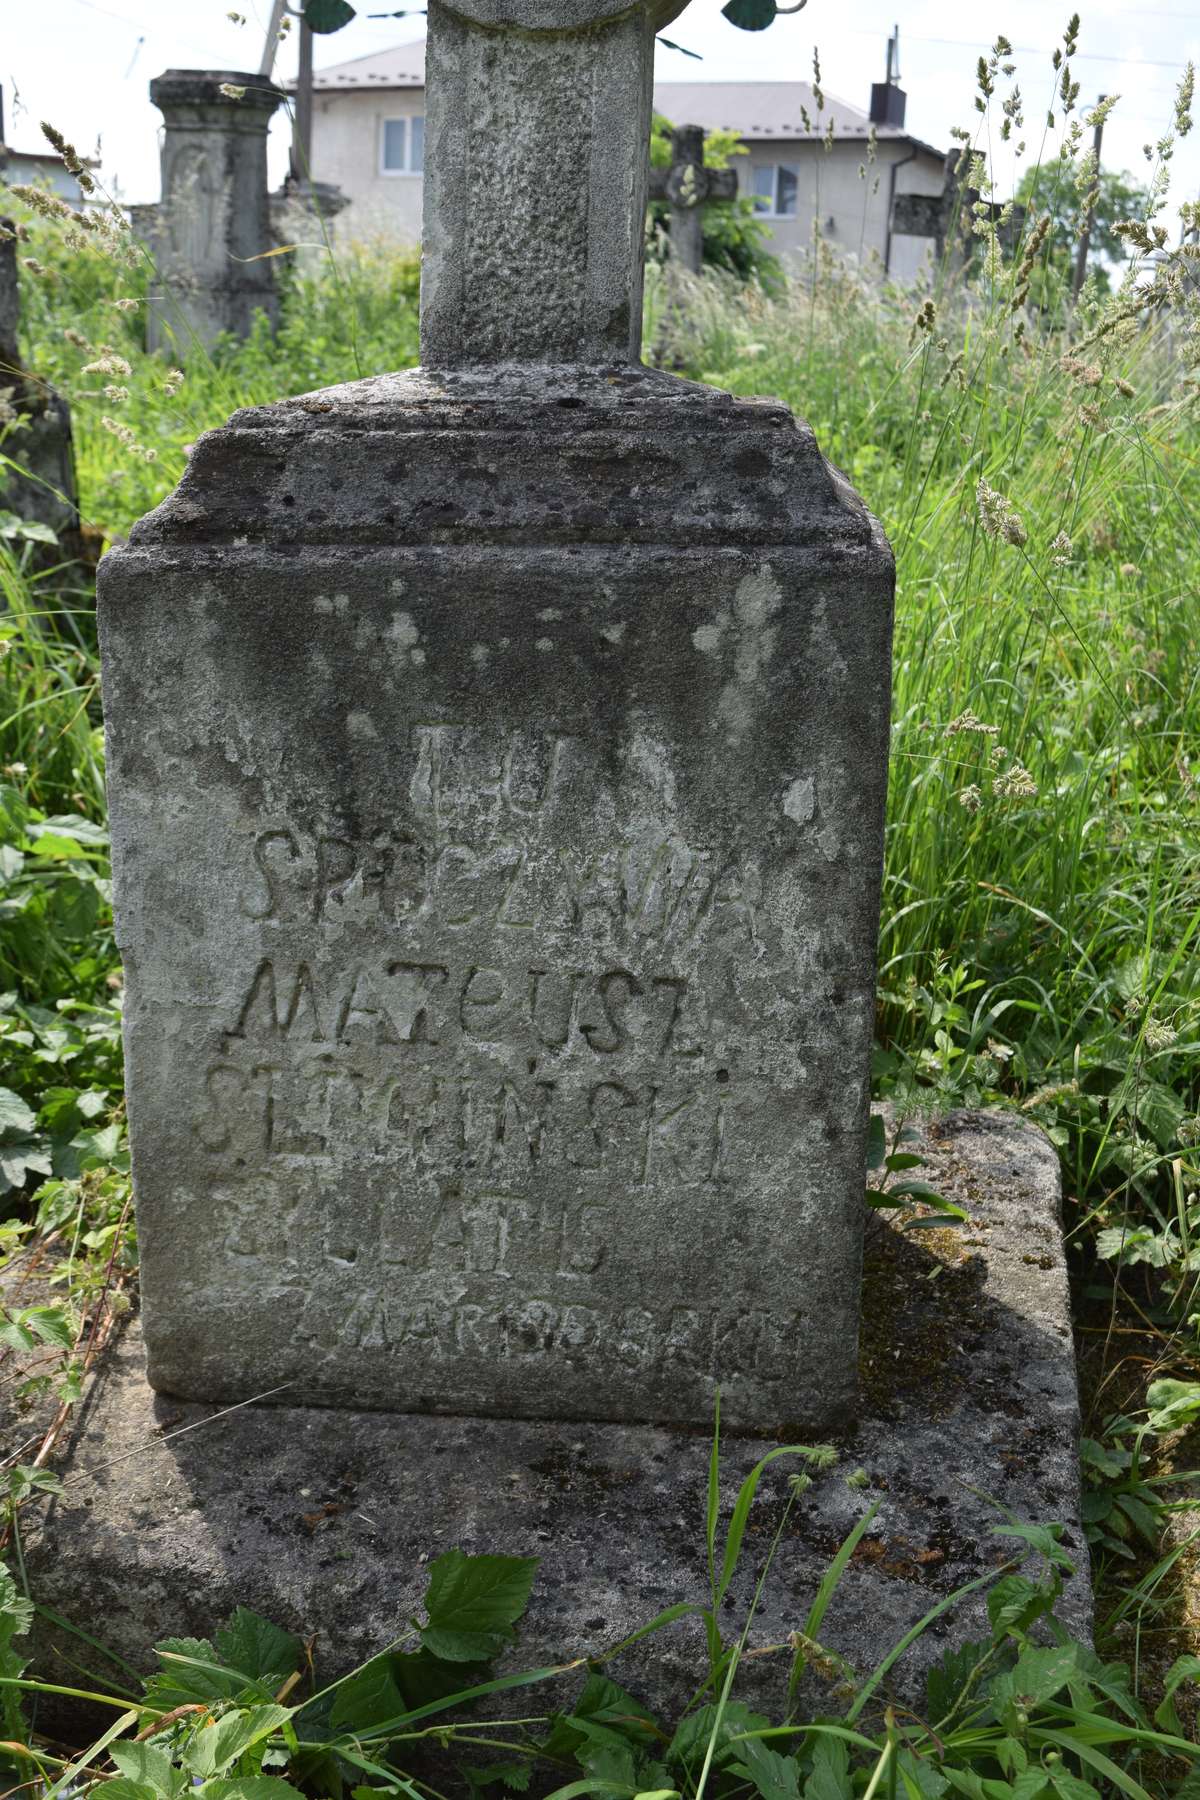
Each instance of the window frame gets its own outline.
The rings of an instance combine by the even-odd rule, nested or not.
[[[423,177],[423,159],[425,114],[380,115],[379,123],[377,169],[379,176],[386,178]],[[403,125],[403,164],[399,166],[389,166],[386,161],[388,126]],[[422,151],[420,167],[413,167],[413,153],[414,123],[419,121],[421,129]]]
[[[800,165],[774,162],[770,164],[751,164],[752,180],[760,171],[769,170],[772,178],[770,195],[761,194],[751,187],[750,197],[757,202],[770,203],[756,206],[757,216],[765,219],[780,220],[797,219],[799,215],[799,199]],[[795,205],[791,211],[779,211],[780,173],[785,168],[792,174],[795,184]]]

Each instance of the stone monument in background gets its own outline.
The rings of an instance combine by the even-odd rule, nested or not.
[[[70,409],[66,400],[54,387],[25,369],[19,345],[20,303],[16,232],[13,220],[0,217],[0,396],[13,416],[2,430],[0,473],[0,512],[11,512],[24,521],[48,527],[55,535],[59,548],[36,546],[36,565],[78,564],[82,551]]]
[[[118,934],[127,969],[127,1077],[151,1384],[180,1396],[239,1401],[286,1382],[288,1403],[707,1425],[719,1385],[728,1423],[759,1430],[845,1421],[854,1403],[865,1148],[889,709],[893,561],[877,524],[783,404],[739,399],[640,367],[641,277],[655,11],[610,0],[430,1],[422,367],[240,413],[198,443],[181,486],[101,567],[101,615]],[[187,177],[206,196],[182,260],[227,273],[234,182],[215,178],[244,130],[260,145],[267,100],[214,101],[209,84],[250,78],[175,74],[154,84],[168,118],[164,189]]]
[[[165,118],[161,155],[161,201],[157,209],[134,208],[134,226],[148,236],[157,274],[148,309],[148,347],[167,347],[180,361],[224,332],[246,337],[258,309],[275,319],[274,261],[263,254],[273,247],[267,180],[266,138],[271,116],[285,96],[267,81],[251,73],[171,69],[150,82],[150,96]]]
[[[669,205],[669,254],[674,263],[694,275],[700,274],[703,260],[703,222],[705,205],[710,201],[731,200],[737,196],[737,175],[733,169],[708,169],[704,162],[705,133],[700,126],[685,125],[670,128],[670,164],[665,167],[651,167],[649,193],[650,199],[664,201]]]

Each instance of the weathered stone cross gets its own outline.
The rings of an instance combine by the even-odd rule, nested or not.
[[[943,189],[939,195],[905,194],[897,196],[893,203],[891,228],[894,235],[907,235],[936,241],[935,260],[940,264],[952,233],[960,240],[962,262],[969,261],[972,240],[971,225],[980,196],[978,190],[961,187],[956,174],[960,152],[951,149],[946,156]],[[1019,238],[1023,227],[1025,208],[1014,206],[1000,229],[1001,244],[1010,249]],[[987,202],[987,217],[998,222],[1006,209],[1002,203]]]
[[[666,200],[670,206],[669,252],[677,265],[696,275],[702,266],[704,204],[710,200],[732,200],[737,194],[736,171],[708,169],[704,164],[704,131],[697,125],[684,125],[671,129],[671,161],[668,167],[651,167],[649,197],[654,200]]]
[[[630,7],[625,0],[457,0],[454,10],[431,0],[428,19],[426,144],[421,336],[423,364],[436,368],[490,362],[597,363],[638,360],[641,334],[643,240],[655,30],[681,10],[680,0]]]

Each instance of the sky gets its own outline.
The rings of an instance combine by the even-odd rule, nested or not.
[[[816,48],[826,91],[866,110],[871,81],[883,79],[888,33],[900,22],[902,84],[908,95],[907,126],[927,142],[946,148],[951,126],[978,127],[972,102],[977,58],[1002,31],[1014,45],[1018,82],[1025,100],[1027,154],[1039,151],[1053,80],[1049,57],[1070,16],[1041,0],[915,0],[901,8],[898,0],[813,0],[763,33],[743,33],[720,16],[720,0],[692,0],[665,35],[700,55],[701,61],[659,47],[658,79],[809,79]],[[128,201],[158,198],[158,113],[148,99],[148,80],[166,68],[257,69],[270,0],[35,0],[0,0],[8,65],[2,68],[6,140],[19,150],[41,147],[39,120],[46,117],[86,152],[99,141],[106,180]],[[1149,170],[1142,148],[1162,135],[1172,118],[1174,90],[1188,58],[1200,60],[1200,0],[1162,0],[1134,8],[1125,0],[1082,0],[1085,10],[1074,67],[1083,108],[1107,92],[1122,96],[1105,127],[1103,163],[1145,177]],[[360,0],[359,16],[340,33],[316,41],[317,68],[423,36],[423,18],[369,18],[396,0]],[[1200,196],[1200,123],[1176,148],[1172,169],[1173,201]],[[272,127],[271,176],[277,183],[285,168],[287,122],[280,116]],[[1006,197],[1019,173],[1008,151],[996,166],[997,194]],[[295,72],[295,34],[280,51],[277,76]],[[248,22],[236,26],[227,16],[234,3]]]

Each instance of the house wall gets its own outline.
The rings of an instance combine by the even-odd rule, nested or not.
[[[892,167],[910,154],[911,144],[885,138],[877,143],[875,163],[866,165],[866,179],[860,178],[859,169],[867,162],[865,141],[835,140],[828,153],[814,141],[754,142],[747,155],[733,158],[741,195],[755,192],[754,168],[782,164],[797,170],[796,213],[785,217],[764,215],[773,235],[775,252],[794,265],[804,263],[812,248],[814,219],[819,214],[822,238],[838,256],[868,264],[885,254]],[[914,159],[895,169],[895,192],[939,194],[943,188],[942,160],[920,149]],[[893,235],[890,271],[892,278],[905,285],[915,281],[933,252],[933,241]]]
[[[323,93],[319,88],[314,96],[312,157],[315,178],[337,184],[353,203],[336,221],[337,234],[354,239],[387,236],[409,246],[420,242],[423,177],[418,173],[383,173],[381,168],[384,119],[424,117],[425,91],[417,88]]]
[[[885,251],[891,165],[897,163],[896,192],[941,193],[944,178],[940,158],[922,149],[908,162],[911,144],[882,138],[865,181],[857,173],[866,156],[866,140],[836,140],[827,154],[817,141],[754,142],[747,155],[733,158],[741,194],[754,192],[754,167],[785,164],[798,170],[796,214],[767,218],[778,254],[793,264],[802,264],[813,243],[813,220],[819,207],[823,237],[838,254],[863,261],[882,260]],[[335,222],[338,234],[355,240],[385,235],[410,246],[419,243],[423,181],[419,174],[384,174],[380,168],[384,119],[424,115],[424,89],[369,90],[316,92],[313,121],[313,165],[316,178],[338,184],[353,203]],[[901,283],[914,283],[933,252],[933,241],[893,236],[891,276]]]

